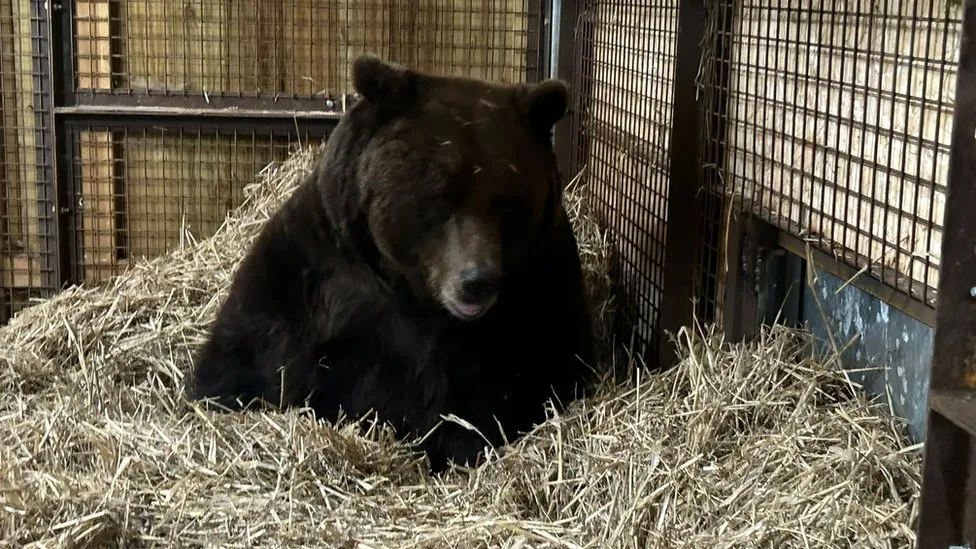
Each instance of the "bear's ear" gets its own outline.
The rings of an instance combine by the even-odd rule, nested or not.
[[[401,106],[413,102],[416,96],[417,88],[417,73],[404,67],[384,60],[372,54],[363,54],[355,60],[352,69],[353,84],[357,92],[368,101],[385,106]]]
[[[569,87],[564,81],[556,79],[549,79],[536,84],[529,85],[523,88],[520,99],[520,108],[523,115],[532,129],[540,134],[548,135],[552,128],[557,123],[566,115],[569,104]]]

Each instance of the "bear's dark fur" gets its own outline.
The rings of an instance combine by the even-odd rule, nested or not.
[[[334,421],[341,412],[355,418],[372,411],[403,435],[424,436],[448,413],[475,425],[494,447],[511,440],[545,418],[545,399],[564,405],[586,385],[593,355],[590,314],[585,299],[576,240],[561,199],[562,184],[550,143],[552,127],[566,114],[567,86],[556,80],[535,84],[505,85],[473,79],[427,75],[365,55],[353,64],[353,80],[360,97],[330,135],[322,158],[312,174],[268,222],[240,266],[206,344],[201,350],[187,387],[190,399],[209,399],[238,411],[260,400],[278,406],[309,405],[318,416]],[[475,464],[486,444],[481,436],[452,422],[444,422],[422,443],[433,469],[440,470],[449,462]]]

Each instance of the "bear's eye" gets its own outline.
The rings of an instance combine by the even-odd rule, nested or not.
[[[434,200],[429,201],[420,211],[419,220],[422,230],[426,233],[433,232],[446,222],[447,218],[450,217],[451,208],[449,204],[442,200]]]
[[[494,202],[494,211],[501,221],[504,232],[508,235],[516,235],[527,230],[531,224],[532,218],[532,214],[530,206],[527,202],[515,197],[499,197]]]
[[[466,187],[464,184],[456,179],[452,179],[442,189],[437,199],[450,208],[457,208],[462,205],[466,197],[465,193]]]

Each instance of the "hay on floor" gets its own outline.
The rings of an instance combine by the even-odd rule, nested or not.
[[[73,288],[22,313],[0,332],[0,546],[11,547],[315,547],[368,548],[503,547],[672,548],[905,547],[913,543],[912,523],[919,491],[920,449],[907,446],[898,423],[854,394],[844,378],[811,357],[810,335],[783,328],[770,329],[754,344],[730,347],[713,332],[692,330],[679,335],[685,357],[677,368],[625,386],[606,385],[594,399],[581,401],[475,471],[456,471],[438,479],[425,476],[418,460],[383,427],[365,422],[329,427],[298,411],[236,415],[187,411],[179,396],[185,371],[221,301],[235,267],[262,223],[309,169],[313,151],[305,150],[263,172],[245,205],[212,238],[138,266],[103,288]],[[606,239],[587,218],[576,193],[568,198],[578,228],[599,327],[604,333],[613,308],[606,303]]]

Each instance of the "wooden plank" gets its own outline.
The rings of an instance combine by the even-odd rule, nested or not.
[[[181,14],[177,3],[161,1],[154,2],[136,0],[119,3],[121,41],[120,66],[123,78],[119,86],[125,89],[161,91],[169,90],[180,91],[188,88],[183,72],[185,51],[183,52]]]
[[[18,115],[14,53],[14,44],[16,37],[13,14],[13,0],[0,0],[0,71],[4,76],[4,80],[0,82],[0,98],[2,102],[0,113],[0,168],[0,231],[0,237],[5,240],[17,237],[20,221],[19,212],[16,207],[17,193],[19,189],[18,150],[19,146]]]
[[[288,58],[295,45],[285,42],[282,26],[285,11],[279,2],[271,2],[260,0],[223,0],[225,7],[226,32],[223,46],[227,60],[227,80],[222,89],[227,92],[272,95],[281,90]]]
[[[228,211],[240,204],[243,199],[242,188],[253,180],[257,172],[270,161],[284,159],[290,151],[282,144],[273,145],[265,138],[236,137],[232,135],[215,136],[154,132],[131,136],[126,139],[124,154],[124,172],[127,205],[126,222],[127,249],[130,258],[152,258],[180,245],[184,229],[200,240],[213,234],[224,220]]]
[[[456,0],[446,6],[442,0],[340,0],[343,28],[346,35],[344,63],[348,64],[360,54],[370,52],[420,70],[437,74],[470,76],[506,82],[524,81],[525,75],[525,48],[527,44],[527,0]],[[351,83],[346,75],[343,91],[352,92]]]
[[[524,80],[525,48],[527,44],[527,0],[458,0],[445,7],[443,0],[300,0],[291,4],[255,0],[189,1],[177,3],[134,0],[119,3],[122,37],[121,70],[125,77],[120,85],[128,89],[179,92],[293,94],[340,94],[352,92],[348,65],[361,53],[371,52],[419,69],[442,74],[464,74],[504,81]],[[96,3],[88,11],[99,9]]]
[[[948,174],[949,182],[945,223],[945,237],[942,241],[941,294],[937,307],[930,372],[929,407],[925,449],[917,544],[920,549],[932,549],[953,546],[976,545],[976,438],[961,427],[973,424],[972,398],[976,397],[976,298],[974,278],[976,271],[976,221],[972,206],[976,201],[976,108],[976,0],[966,0],[960,44]]]
[[[664,243],[667,214],[668,151],[672,92],[670,75],[674,71],[673,57],[665,53],[674,47],[677,10],[659,5],[637,7],[601,5],[593,8],[592,87],[588,109],[585,179],[602,224],[610,229],[619,263],[619,283],[623,296],[639,317],[633,321],[638,337],[653,344],[660,313],[665,262]]]
[[[187,91],[210,93],[219,93],[228,89],[229,69],[226,52],[226,43],[224,36],[227,32],[226,12],[228,7],[224,2],[208,0],[182,0],[182,7],[184,16],[183,25],[184,33],[182,46],[188,51],[185,61],[186,87]]]
[[[418,62],[420,28],[418,24],[421,14],[422,0],[401,0],[389,10],[388,38],[390,46],[389,57],[390,59],[407,66],[416,67]]]
[[[345,84],[347,68],[344,49],[342,45],[341,34],[336,31],[342,28],[343,14],[340,9],[341,0],[295,0],[289,9],[283,10],[281,30],[283,43],[291,45],[283,67],[283,92],[290,94],[313,95],[338,95]]]
[[[956,425],[968,432],[970,436],[976,437],[976,393],[964,391],[960,392],[956,391],[936,390],[930,394],[930,402],[931,408]]]
[[[0,286],[9,289],[26,289],[38,286],[36,267],[40,260],[38,257],[32,257],[24,253],[18,253],[12,254],[7,251],[5,251],[2,257],[2,263],[0,263]]]
[[[75,44],[77,59],[77,84],[79,89],[90,90],[108,90],[112,89],[111,72],[111,60],[110,0],[76,0],[74,9],[76,26]]]
[[[231,82],[230,61],[225,36],[236,22],[228,14],[228,5],[246,4],[248,0],[241,2],[212,2],[205,0],[187,0],[182,2],[133,0],[119,3],[121,40],[120,45],[120,69],[123,77],[119,85],[125,89],[174,92],[213,93],[236,90]],[[253,45],[255,28],[246,28],[247,34],[237,35],[243,45],[245,37]],[[257,47],[250,53],[252,60],[259,52]],[[255,12],[250,12],[250,22],[254,22]],[[236,12],[248,12],[245,5]]]
[[[82,246],[83,275],[85,282],[100,282],[116,274],[116,226],[115,222],[113,165],[115,160],[112,136],[109,132],[83,131],[79,133],[81,194],[83,205],[81,212],[83,233]],[[80,89],[110,90],[112,86],[111,74],[112,44],[109,0],[75,0],[76,33],[75,37],[78,68],[78,85]]]
[[[488,40],[482,41],[483,32],[479,32],[475,26],[470,27],[470,37],[466,50],[469,55],[473,52],[478,52],[481,48],[480,44],[489,43],[490,57],[485,69],[487,78],[511,83],[524,81],[525,77],[525,49],[528,45],[527,26],[528,21],[526,15],[529,9],[527,0],[506,0],[489,15]],[[490,2],[494,6],[500,2]]]
[[[388,59],[390,54],[388,43],[390,2],[386,0],[341,0],[341,11],[344,15],[343,19],[345,40],[344,49],[344,57],[347,69],[344,76],[343,93],[353,93],[353,87],[349,68],[356,57],[364,53],[372,53]]]
[[[83,200],[82,217],[83,236],[82,241],[82,253],[84,269],[84,282],[97,283],[106,280],[118,273],[116,256],[118,245],[116,237],[118,228],[116,223],[114,162],[115,158],[112,133],[104,131],[83,131],[79,133],[81,195]]]
[[[166,245],[179,231],[179,216],[168,214],[168,210],[180,207],[182,200],[178,193],[179,187],[178,171],[180,162],[190,160],[180,157],[180,151],[169,141],[157,134],[139,136],[131,136],[125,140],[123,154],[127,209],[126,213],[127,247],[128,256],[133,258],[158,256],[167,249]]]

